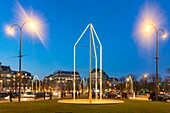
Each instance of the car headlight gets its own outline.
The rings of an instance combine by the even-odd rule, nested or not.
[[[6,97],[5,98],[5,99],[9,99],[9,96],[8,96]]]
[[[58,96],[58,92],[54,92],[53,95]]]

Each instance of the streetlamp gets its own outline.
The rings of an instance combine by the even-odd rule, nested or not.
[[[21,63],[23,55],[22,54],[22,30],[25,24],[29,22],[30,23],[30,27],[33,28],[35,28],[35,24],[29,20],[25,21],[21,26],[18,24],[13,24],[8,31],[9,31],[10,34],[13,34],[14,33],[12,29],[15,25],[16,26],[19,28],[20,32],[20,43],[19,54],[18,58],[19,56],[19,74],[18,72],[19,78],[19,95],[18,100],[20,103],[21,93],[20,91],[21,87],[21,78],[22,74],[21,67]]]
[[[162,33],[162,37],[166,38],[165,37],[167,36],[163,29],[159,28],[158,30],[155,25],[151,24],[150,24],[146,26],[145,29],[146,31],[150,31],[152,26],[155,30],[156,34],[156,58],[155,56],[156,62],[156,81],[155,88],[156,94],[155,92],[156,96],[156,100],[158,100],[158,32],[161,31],[162,31],[163,35]]]

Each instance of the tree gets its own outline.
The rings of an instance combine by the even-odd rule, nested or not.
[[[170,92],[170,76],[167,76],[163,79],[162,84],[162,88],[163,88],[165,92]]]
[[[156,76],[155,73],[151,73],[150,75],[149,73],[148,81],[149,79],[148,88],[149,90],[154,91],[155,87]]]
[[[121,91],[125,90],[126,77],[124,76],[120,78],[119,79],[119,83],[120,91],[123,92]]]
[[[170,75],[169,75],[165,77],[163,81],[163,87],[165,92],[170,92]],[[165,72],[168,74],[170,74],[170,68],[166,68]]]
[[[151,73],[150,75],[149,73],[148,81],[149,79],[148,88],[149,90],[154,91],[155,89],[156,81],[156,77],[155,73]],[[162,78],[159,74],[158,83],[160,83],[162,79]]]
[[[169,74],[170,74],[170,68],[166,68],[165,72]]]

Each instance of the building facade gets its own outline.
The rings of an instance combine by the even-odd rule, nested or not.
[[[51,75],[45,77],[43,81],[43,86],[45,91],[49,91],[52,90],[54,92],[60,92],[71,93],[73,90],[73,83],[74,77],[74,72],[72,71],[66,71],[58,70],[60,71],[56,71],[52,74],[49,74]],[[75,73],[77,75],[75,76],[76,82],[76,89],[78,92],[79,88],[80,80],[80,76],[78,72]]]
[[[18,92],[19,90],[19,78],[18,71],[13,71],[10,66],[5,66],[1,64],[3,63],[0,63],[0,92],[9,92],[10,90],[14,92]],[[24,92],[27,90],[31,90],[32,81],[33,77],[31,74],[31,73],[24,71],[22,71],[21,82],[21,91]]]
[[[102,69],[102,87],[103,89],[107,86],[107,82],[109,78],[109,77]],[[94,69],[91,71],[92,75],[92,90],[96,89],[95,88],[96,76],[96,69]],[[97,84],[98,88],[97,88],[99,91],[100,87],[100,69],[97,69]],[[89,77],[88,79],[88,85],[89,83]],[[89,74],[89,76],[90,76],[90,75]]]

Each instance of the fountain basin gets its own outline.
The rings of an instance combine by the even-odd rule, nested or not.
[[[124,103],[124,101],[120,100],[106,99],[92,99],[92,103],[89,103],[89,99],[64,99],[62,100],[58,100],[59,103],[63,103],[76,104],[117,104]]]

